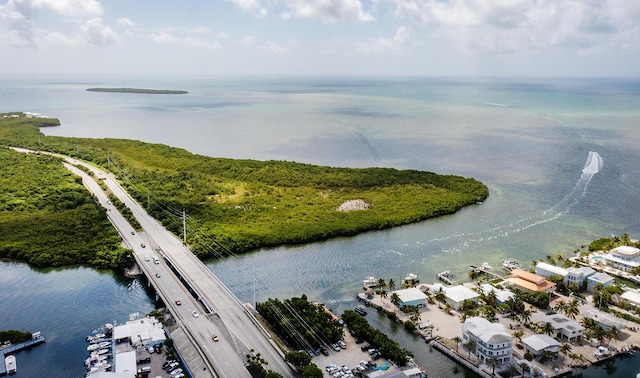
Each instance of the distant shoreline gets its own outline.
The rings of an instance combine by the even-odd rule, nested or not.
[[[88,88],[87,91],[98,92],[105,92],[126,93],[149,94],[187,94],[187,91],[179,90],[149,89],[133,88]]]

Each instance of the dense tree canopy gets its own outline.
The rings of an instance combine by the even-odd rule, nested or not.
[[[185,209],[190,219],[189,240],[193,251],[200,256],[218,256],[220,248],[212,248],[211,240],[215,240],[227,252],[242,252],[262,247],[302,243],[392,227],[452,213],[465,206],[484,200],[488,195],[487,187],[474,179],[419,171],[384,168],[355,169],[320,166],[282,161],[237,160],[196,155],[182,149],[130,140],[65,138],[42,135],[31,119],[0,119],[0,144],[57,152],[94,163],[112,171],[120,178],[128,191],[155,217],[176,234],[182,235],[181,209]],[[359,199],[369,207],[365,210],[353,211],[337,211],[342,203]],[[65,203],[75,199],[64,197]]]

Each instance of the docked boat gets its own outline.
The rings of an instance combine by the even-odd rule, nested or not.
[[[502,264],[503,269],[508,270],[506,271],[511,271],[515,269],[519,268],[519,263],[514,259],[505,259]]]
[[[354,311],[359,314],[363,316],[366,316],[367,314],[367,312],[364,306],[360,305],[357,305],[354,307]]]
[[[106,341],[99,343],[95,344],[91,344],[87,347],[87,351],[92,351],[98,349],[110,347],[112,344],[112,343],[108,341]]]
[[[480,267],[481,269],[486,270],[490,270],[492,269],[491,265],[486,262],[483,262],[481,266]]]
[[[403,281],[406,282],[419,283],[419,276],[413,273],[409,273],[404,279]]]
[[[373,288],[377,286],[377,280],[372,276],[370,277],[366,277],[363,281],[363,287],[366,288]]]
[[[99,339],[105,338],[106,336],[106,334],[102,333],[98,333],[96,334],[92,334],[94,335],[87,336],[86,341],[90,342],[95,341]]]
[[[17,372],[17,367],[16,360],[15,356],[11,355],[9,355],[5,357],[5,363],[6,373],[9,374],[13,374]]]
[[[453,275],[448,269],[437,274],[438,279],[450,285],[455,285],[456,281],[453,277]]]

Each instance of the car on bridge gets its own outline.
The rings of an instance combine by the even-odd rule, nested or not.
[[[175,300],[175,304],[177,305],[181,305],[181,301],[179,300]]]
[[[197,311],[192,311],[193,318],[194,316],[196,319],[199,315]]]
[[[214,342],[218,342],[219,341],[219,337],[217,335],[213,335],[212,338],[212,339]]]

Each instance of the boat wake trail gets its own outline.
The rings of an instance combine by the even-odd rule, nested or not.
[[[598,173],[603,167],[603,159],[596,151],[590,151],[580,177],[571,191],[559,202],[547,210],[543,211],[540,215],[523,218],[509,224],[495,227],[476,233],[463,233],[437,238],[427,241],[427,243],[436,243],[446,241],[454,241],[455,246],[441,250],[446,253],[458,252],[474,244],[495,239],[507,237],[511,235],[554,220],[566,214],[581,201],[582,198],[586,195],[588,186],[594,175]]]

